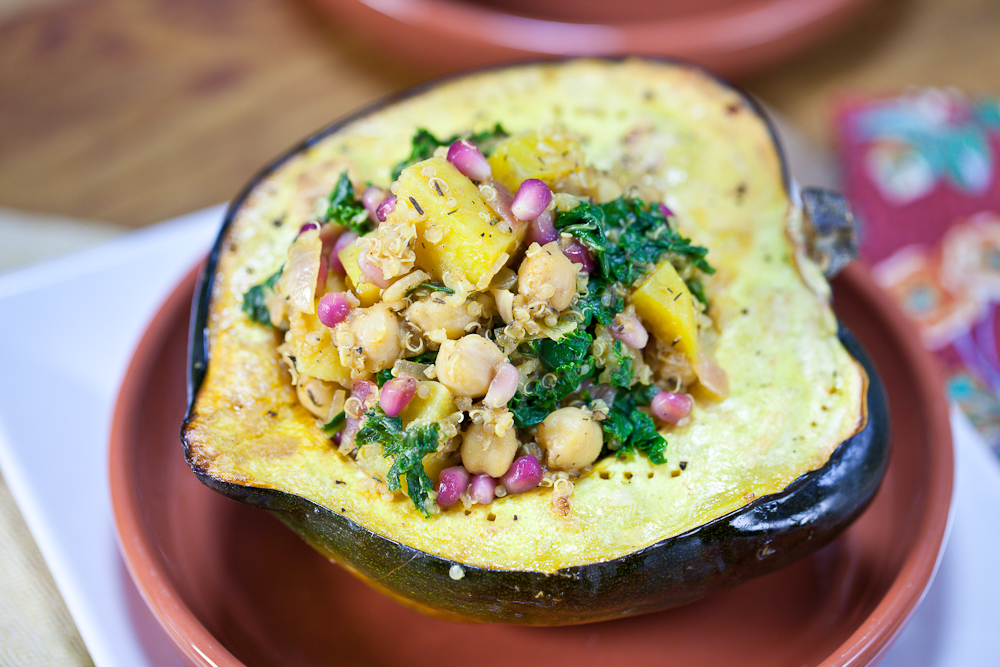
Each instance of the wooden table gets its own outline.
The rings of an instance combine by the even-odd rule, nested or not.
[[[334,27],[302,0],[0,0],[0,206],[140,226],[229,199],[257,168],[314,129],[374,99],[427,79],[428,74],[386,57],[342,27]],[[817,142],[829,142],[831,101],[843,93],[896,91],[910,85],[955,86],[976,92],[1000,92],[1000,4],[994,0],[876,0],[866,15],[841,34],[791,63],[742,83],[789,118]]]

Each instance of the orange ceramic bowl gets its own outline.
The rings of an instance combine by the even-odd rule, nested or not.
[[[830,545],[789,567],[679,608],[600,624],[555,628],[456,623],[423,616],[381,595],[317,553],[271,515],[237,503],[203,486],[186,465],[178,433],[186,409],[185,382],[189,313],[197,275],[192,273],[168,299],[141,341],[121,389],[111,432],[110,474],[113,508],[124,559],[139,589],[162,626],[192,664],[217,667],[288,665],[439,665],[447,655],[507,664],[604,664],[655,665],[775,667],[871,665],[881,657],[907,621],[931,581],[942,548],[952,494],[953,453],[942,379],[908,322],[859,265],[851,265],[834,281],[835,311],[871,355],[884,381],[891,409],[892,457],[880,490],[866,512]]]

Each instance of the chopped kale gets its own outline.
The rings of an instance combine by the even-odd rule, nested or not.
[[[242,305],[243,312],[253,321],[264,325],[271,326],[270,312],[267,303],[274,291],[274,287],[282,274],[283,266],[264,281],[250,288],[244,295]]]
[[[535,357],[541,361],[543,373],[539,380],[520,388],[508,404],[517,428],[526,428],[538,424],[550,413],[559,408],[562,401],[576,391],[583,380],[593,375],[594,366],[588,353],[593,337],[585,330],[578,328],[556,341],[548,339],[522,344],[517,351],[523,357]]]
[[[328,437],[331,438],[342,430],[346,422],[346,415],[344,411],[342,411],[321,427],[322,432]]]
[[[392,373],[392,368],[379,370],[375,375],[377,385],[381,388],[385,383],[393,378]]]
[[[357,434],[358,445],[380,443],[385,447],[388,443],[400,440],[402,429],[402,419],[398,417],[388,417],[379,407],[368,409],[365,413],[366,420],[365,425]]]
[[[668,442],[657,432],[654,422],[648,414],[637,411],[629,415],[633,426],[633,430],[629,439],[621,450],[626,452],[637,450],[644,452],[653,464],[662,464],[666,463],[664,451]]]
[[[327,209],[325,216],[325,221],[343,225],[350,230],[362,235],[372,230],[374,227],[363,204],[355,195],[353,186],[345,170],[341,175],[329,197]]]
[[[596,261],[596,266],[589,279],[587,293],[576,303],[583,316],[582,326],[587,327],[595,320],[609,327],[615,315],[624,309],[623,289],[638,280],[666,255],[677,266],[690,264],[708,274],[715,272],[705,259],[707,252],[705,248],[693,245],[670,226],[660,206],[648,206],[640,199],[623,197],[604,204],[582,203],[572,210],[557,214],[554,223],[557,229],[573,235],[590,250]],[[688,283],[696,297],[705,302],[704,292],[698,279],[691,279]]]
[[[585,296],[580,296],[576,306],[584,317],[579,326],[588,327],[594,320],[606,326],[611,326],[615,315],[624,309],[624,299],[617,294],[613,284],[593,276],[589,279],[587,292]]]
[[[407,491],[416,508],[426,516],[430,516],[427,506],[433,485],[423,466],[422,457],[437,450],[439,440],[437,423],[431,423],[404,429],[400,418],[389,417],[378,407],[366,411],[366,425],[357,433],[357,441],[359,445],[379,443],[383,448],[383,456],[393,459],[393,463],[387,475],[388,490],[394,491],[401,488],[400,478],[405,476]]]
[[[441,146],[448,146],[459,139],[467,139],[477,146],[484,155],[488,156],[496,144],[500,140],[509,136],[498,122],[493,128],[477,133],[461,133],[446,139],[440,139],[427,130],[422,128],[418,129],[412,139],[412,146],[410,156],[395,165],[392,171],[392,179],[396,180],[404,168],[431,157],[436,149]]]
[[[578,363],[586,354],[593,342],[593,337],[585,331],[578,328],[570,332],[558,340],[544,339],[538,343],[538,357],[547,368],[554,370],[566,365]]]
[[[699,301],[707,306],[708,302],[707,298],[704,292],[704,288],[702,283],[698,278],[693,278],[686,281],[686,284],[691,294]]]
[[[439,351],[433,350],[428,350],[416,356],[408,358],[408,361],[424,364],[434,365]]]
[[[615,340],[612,350],[615,360],[615,366],[611,374],[610,383],[613,387],[629,388],[632,382],[633,376],[633,361],[631,356],[624,351],[624,346],[620,340]]]
[[[557,229],[573,235],[591,251],[598,263],[595,272],[599,282],[618,282],[627,286],[639,279],[666,254],[676,266],[690,264],[708,274],[715,272],[705,259],[707,248],[694,245],[671,227],[660,206],[647,206],[641,199],[622,197],[603,204],[582,203],[572,210],[557,215],[554,222]]]
[[[655,424],[650,416],[638,410],[638,406],[647,406],[659,390],[655,385],[637,384],[629,390],[619,389],[616,395],[608,416],[602,423],[606,445],[609,450],[627,453],[644,452],[653,464],[662,464],[666,462],[664,454],[667,442],[656,430]]]

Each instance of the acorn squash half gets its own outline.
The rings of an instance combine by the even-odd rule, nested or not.
[[[196,296],[192,327],[188,413],[181,433],[187,461],[203,483],[236,500],[269,510],[325,555],[400,600],[425,611],[492,622],[556,625],[603,620],[675,606],[789,564],[829,542],[865,508],[880,483],[888,458],[888,408],[874,369],[854,339],[837,325],[820,265],[809,257],[812,230],[797,195],[793,196],[780,148],[767,119],[749,98],[696,67],[666,61],[581,59],[510,66],[442,79],[369,107],[321,131],[267,167],[231,206]],[[714,355],[731,382],[728,398],[699,397],[689,425],[665,429],[667,463],[656,465],[643,455],[603,458],[576,483],[569,507],[553,505],[546,488],[424,517],[405,496],[387,501],[362,489],[365,473],[339,452],[299,402],[280,361],[276,331],[250,321],[240,309],[244,293],[280,268],[289,244],[345,168],[356,183],[390,184],[392,167],[409,155],[411,137],[419,127],[445,137],[499,123],[512,134],[558,125],[580,136],[588,161],[666,202],[695,243],[706,246],[717,272],[703,284],[718,332]],[[809,193],[812,218],[845,218],[831,198]]]

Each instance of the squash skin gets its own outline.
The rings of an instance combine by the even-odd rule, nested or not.
[[[746,506],[685,533],[661,541],[620,558],[562,569],[553,573],[492,569],[462,565],[463,577],[452,578],[454,562],[384,538],[335,511],[286,492],[236,484],[216,478],[197,466],[185,441],[185,455],[201,482],[236,500],[271,511],[317,549],[376,586],[425,611],[436,611],[480,621],[548,625],[561,625],[604,620],[676,606],[787,565],[828,543],[865,508],[877,489],[888,460],[888,415],[884,392],[870,361],[847,331],[840,330],[841,342],[868,372],[868,418],[863,429],[842,443],[823,467],[800,477],[780,493],[759,498]],[[288,159],[347,124],[384,106],[437,85],[433,83],[377,104],[332,125],[283,156],[252,181],[230,209],[195,298],[192,321],[188,392],[190,420],[197,391],[203,380],[208,359],[206,330],[213,275],[228,227],[243,201],[259,182]],[[747,97],[746,105],[763,119],[777,145],[773,129],[758,107]],[[787,190],[787,166],[781,161]]]
[[[602,621],[674,607],[784,567],[828,544],[867,507],[877,490],[888,462],[889,444],[887,396],[870,359],[853,336],[842,327],[839,339],[868,372],[868,420],[862,431],[840,444],[825,466],[800,477],[779,494],[758,498],[747,506],[686,533],[672,537],[620,558],[546,573],[490,569],[464,565],[461,579],[451,578],[453,562],[389,540],[316,503],[283,491],[243,486],[218,479],[194,467],[193,471],[204,484],[235,500],[270,511],[321,553],[400,601],[428,613],[479,621],[555,626]]]

